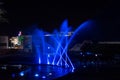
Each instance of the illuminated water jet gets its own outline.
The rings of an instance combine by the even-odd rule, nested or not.
[[[74,71],[74,66],[68,55],[68,47],[69,45],[77,34],[79,32],[84,29],[87,29],[88,25],[91,25],[92,21],[90,20],[87,21],[78,27],[74,32],[73,34],[72,29],[72,28],[68,26],[68,22],[66,19],[62,24],[60,28],[60,31],[55,30],[52,34],[50,34],[41,30],[38,29],[34,30],[33,37],[33,42],[37,56],[37,63],[42,64],[47,64],[61,66],[72,68]]]

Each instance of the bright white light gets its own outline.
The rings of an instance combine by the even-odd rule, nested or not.
[[[74,68],[73,67],[72,72],[74,72]]]
[[[95,54],[96,57],[99,55]]]
[[[48,60],[47,64],[50,64]]]
[[[63,35],[66,36],[71,36],[69,35],[65,34],[67,35]]]
[[[39,64],[41,64],[41,59],[39,57]]]
[[[48,56],[49,57],[50,57],[49,53]]]
[[[24,76],[24,72],[22,72],[21,71],[20,76]]]
[[[50,49],[50,47],[47,48]]]
[[[47,35],[43,35],[46,36],[54,36],[51,34],[45,34]]]
[[[54,65],[54,62],[51,64]]]
[[[18,41],[19,43],[18,38],[19,37],[13,37],[9,40],[11,40],[11,43],[15,44],[13,45],[18,45]]]
[[[35,74],[35,77],[38,77],[39,75],[40,74]]]

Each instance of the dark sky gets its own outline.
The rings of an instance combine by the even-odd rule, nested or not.
[[[7,33],[8,32],[16,30],[24,29],[28,28],[33,25],[36,24],[42,29],[49,32],[53,31],[53,29],[61,27],[60,26],[60,24],[64,21],[62,20],[68,19],[70,25],[74,28],[75,28],[84,22],[89,19],[93,19],[97,21],[100,25],[101,30],[103,30],[103,33],[110,34],[108,33],[115,34],[115,33],[120,34],[115,31],[118,31],[119,33],[120,19],[119,2],[117,2],[110,0],[103,0],[105,1],[99,0],[101,1],[95,0],[97,1],[91,0],[82,0],[75,2],[77,1],[68,1],[70,2],[64,1],[60,1],[50,2],[52,1],[30,0],[31,1],[26,0],[22,1],[23,0],[16,0],[12,1],[8,0],[4,1],[4,5],[3,6],[7,12],[7,16],[9,21],[9,23],[7,27]],[[4,27],[5,28],[6,30],[6,27]]]

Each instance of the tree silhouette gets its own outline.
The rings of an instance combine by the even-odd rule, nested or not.
[[[7,11],[3,10],[5,9],[0,8],[0,23],[7,22],[8,24],[8,21],[6,17],[5,18],[5,13],[7,13]],[[2,4],[4,3],[0,2],[0,6],[4,5]]]

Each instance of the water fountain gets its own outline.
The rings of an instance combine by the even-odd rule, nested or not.
[[[35,62],[36,64],[40,64],[40,65],[44,64],[48,66],[49,65],[55,67],[55,66],[60,68],[60,66],[63,72],[59,73],[62,74],[63,74],[66,69],[68,73],[74,71],[75,67],[70,58],[68,54],[69,46],[77,35],[79,35],[79,33],[83,30],[87,30],[91,29],[87,27],[89,27],[90,24],[91,26],[92,20],[89,20],[83,23],[82,25],[78,26],[78,28],[73,32],[71,27],[69,27],[68,22],[67,20],[64,20],[60,27],[60,31],[56,30],[54,30],[54,32],[50,34],[50,33],[44,31],[37,28],[33,31],[32,37],[34,50],[36,55],[35,60],[36,58]],[[50,72],[53,73],[50,71],[51,69],[46,68],[46,69],[50,74]],[[39,71],[38,67],[37,69],[37,70],[39,74],[42,70]],[[55,73],[57,70],[57,68],[54,69],[56,70],[53,70]],[[37,76],[39,75],[38,73]],[[68,70],[69,69],[71,70]]]
[[[66,19],[61,25],[60,28],[60,30],[54,30],[54,32],[50,34],[50,33],[44,31],[37,28],[33,29],[32,39],[33,45],[33,54],[30,55],[30,56],[27,54],[28,55],[30,60],[33,60],[30,58],[34,58],[36,60],[32,62],[28,61],[27,62],[31,64],[29,65],[24,64],[19,65],[5,65],[0,68],[3,70],[7,70],[5,69],[9,68],[11,72],[13,67],[17,69],[13,70],[14,71],[15,71],[19,69],[20,72],[13,72],[6,75],[12,76],[12,78],[17,78],[15,77],[20,76],[20,78],[25,80],[32,79],[32,80],[39,79],[43,79],[48,80],[55,79],[59,77],[61,77],[68,74],[69,73],[74,72],[74,69],[77,68],[75,63],[74,62],[71,58],[69,50],[71,45],[73,42],[73,41],[77,40],[76,37],[81,37],[80,33],[90,31],[91,28],[94,28],[90,25],[94,22],[91,20],[89,20],[85,22],[81,25],[73,32],[71,27],[69,27],[68,22]],[[25,59],[21,59],[22,61],[23,63]],[[37,65],[33,65],[33,63],[35,64],[39,64]],[[3,77],[6,78],[8,77]],[[31,32],[30,30],[29,32]],[[12,68],[10,67],[12,66]],[[84,67],[86,67],[85,65]]]
[[[35,48],[36,53],[38,57],[37,61],[38,61],[39,64],[48,64],[60,66],[71,67],[74,69],[74,67],[69,57],[67,51],[68,53],[68,47],[69,45],[72,41],[77,34],[78,36],[78,34],[81,30],[86,29],[86,30],[90,28],[85,28],[92,23],[92,20],[89,20],[84,23],[77,28],[74,32],[73,34],[72,31],[71,27],[68,26],[68,22],[66,19],[62,24],[60,28],[60,31],[55,30],[52,34],[50,34],[47,32],[45,32],[39,29],[35,29],[33,35],[33,44]],[[71,32],[72,34],[69,33]]]
[[[74,67],[67,53],[68,43],[68,41],[71,35],[70,32],[71,32],[71,28],[68,27],[68,21],[66,20],[62,23],[61,28],[59,32],[56,30],[51,34],[48,33],[38,29],[35,30],[33,36],[33,44],[35,48],[36,53],[38,57],[37,61],[38,61],[39,64],[46,64],[55,65],[59,66],[70,67],[74,69]]]

